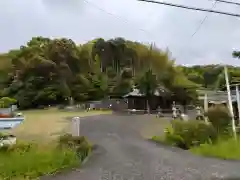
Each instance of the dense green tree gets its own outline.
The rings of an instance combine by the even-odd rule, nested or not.
[[[202,65],[202,66],[182,67],[181,66],[182,71],[187,78],[191,81],[195,83],[200,85],[203,88],[211,89],[213,90],[224,89],[225,85],[224,72],[223,73],[224,67],[221,65]],[[239,82],[240,78],[240,72],[239,74],[240,68],[238,67],[230,66],[226,66],[228,67],[229,77],[230,83],[232,84],[235,82]]]
[[[17,102],[15,99],[7,97],[4,97],[0,98],[0,108],[9,108],[9,107]]]
[[[233,51],[232,55],[234,56],[232,57],[239,58],[240,58],[240,51]]]
[[[144,72],[142,76],[140,76],[138,80],[136,82],[136,86],[140,91],[140,92],[146,96],[147,106],[147,110],[149,114],[150,112],[150,105],[149,103],[150,99],[155,93],[157,89],[159,84],[156,76],[151,69],[150,69],[145,72]]]
[[[131,92],[132,88],[134,84],[132,73],[132,69],[129,68],[125,68],[122,72],[120,76],[118,76],[112,91],[112,95],[121,96],[123,96],[128,93]]]
[[[32,108],[43,105],[49,105],[67,103],[70,97],[79,102],[101,99],[110,95],[121,96],[131,91],[136,81],[140,90],[145,92],[149,96],[152,94],[154,89],[161,84],[174,93],[181,83],[181,88],[187,91],[190,86],[202,83],[202,79],[182,72],[189,72],[185,67],[185,71],[180,69],[174,65],[174,61],[171,57],[169,51],[163,51],[157,48],[154,44],[148,45],[123,39],[124,38],[117,38],[106,40],[99,38],[80,45],[75,44],[71,39],[62,38],[58,39],[53,39],[42,37],[33,37],[29,42],[17,49],[12,50],[7,53],[0,55],[0,96],[4,96],[16,98],[21,108]],[[205,71],[200,72],[201,68],[195,68],[191,73],[193,74],[200,69],[198,73],[202,78]]]

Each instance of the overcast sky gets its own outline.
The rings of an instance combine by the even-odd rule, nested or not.
[[[240,65],[240,60],[233,59],[231,56],[232,49],[240,49],[240,18],[233,17],[210,13],[208,18],[197,33],[191,38],[192,35],[206,15],[206,12],[199,12],[140,2],[133,0],[90,0],[86,1],[82,0],[0,0],[0,52],[5,52],[10,49],[17,48],[21,45],[24,44],[34,36],[59,37],[65,37],[73,39],[77,43],[82,43],[100,37],[106,38],[121,37],[142,42],[154,42],[159,47],[164,49],[167,48],[172,52],[172,56],[176,58],[176,63],[181,64],[189,65],[196,64],[227,63]],[[165,0],[165,2],[171,2],[205,8],[211,8],[214,1],[208,0]],[[215,10],[226,11],[240,14],[240,6],[217,3]]]

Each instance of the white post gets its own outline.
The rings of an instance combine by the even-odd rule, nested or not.
[[[240,103],[239,90],[238,85],[236,85],[236,94],[237,102],[238,112],[239,126],[240,124]]]
[[[232,117],[232,128],[234,137],[236,138],[236,130],[234,116],[232,102],[230,88],[228,76],[227,68],[226,66],[224,67],[225,77],[227,90],[228,98],[229,110]]]
[[[205,113],[209,112],[208,111],[208,98],[207,93],[205,93],[204,98],[204,113]],[[207,118],[208,117],[204,114],[204,119],[206,123],[208,122]]]
[[[78,118],[77,123],[77,135],[80,136],[80,118]]]
[[[74,125],[73,131],[75,131],[74,134],[76,133],[77,136],[80,136],[80,118],[78,117],[74,117],[73,120],[73,127]]]

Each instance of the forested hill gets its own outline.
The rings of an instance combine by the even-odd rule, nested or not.
[[[213,89],[218,90],[216,89],[223,90],[225,87],[224,71],[224,67],[223,65],[219,65],[215,64],[217,65],[198,65],[189,67],[181,66],[181,69],[185,76],[191,81],[199,85],[204,88]],[[233,84],[239,82],[240,82],[240,67],[238,67],[230,66],[229,64],[228,68],[229,80],[231,84]]]
[[[148,91],[161,86],[176,95],[179,100],[183,100],[192,99],[196,88],[203,87],[212,87],[218,79],[220,86],[222,81],[221,77],[222,67],[212,66],[178,67],[167,51],[163,51],[152,45],[147,45],[136,42],[129,41],[122,38],[118,38],[107,40],[101,38],[90,41],[84,44],[77,44],[70,39],[52,39],[41,37],[34,37],[29,42],[18,49],[12,50],[4,54],[0,55],[0,96],[7,96],[17,99],[20,104],[21,108],[30,108],[42,105],[64,103],[69,97],[73,97],[75,101],[80,101],[97,100],[110,95],[115,96],[121,96],[131,91],[133,86],[141,84]],[[239,72],[238,69],[232,67],[235,76]]]

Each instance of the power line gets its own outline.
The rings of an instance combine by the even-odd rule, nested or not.
[[[208,13],[203,20],[201,22],[195,31],[191,36],[191,38],[199,31],[202,26],[209,16]],[[216,0],[215,1],[212,6],[211,9],[212,11],[216,6],[218,1]]]
[[[165,2],[161,2],[152,0],[136,0],[139,1],[150,3],[160,4],[164,5],[169,6],[180,8],[192,10],[206,12],[214,13],[219,14],[230,16],[236,17],[240,17],[240,14],[236,14],[232,13],[219,11],[208,9],[194,7],[182,5],[170,3]]]
[[[119,16],[118,16],[115,14],[109,12],[93,3],[88,1],[89,0],[83,0],[85,3],[90,5],[103,12],[120,20],[126,23],[127,24],[132,24],[130,25],[134,24],[132,23],[128,20]],[[149,35],[150,36],[152,36],[151,33],[144,29],[137,27],[136,27],[137,29]]]
[[[236,5],[240,6],[240,3],[231,1],[219,0],[215,0],[215,1],[224,3]]]

